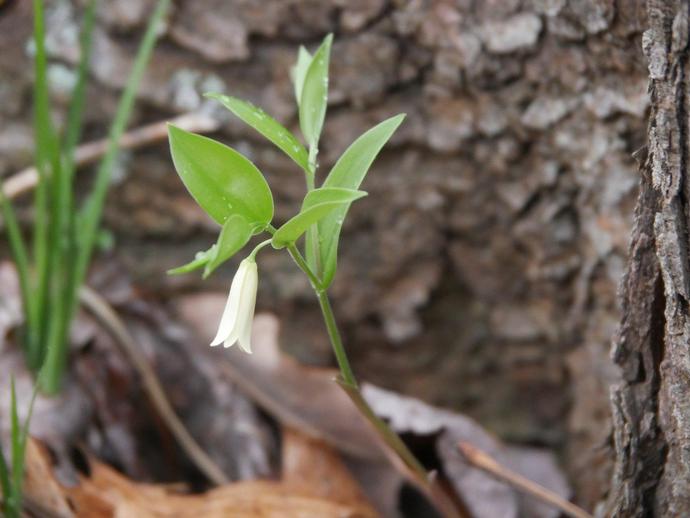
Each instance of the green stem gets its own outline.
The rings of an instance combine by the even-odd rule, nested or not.
[[[298,249],[294,243],[287,247],[288,252],[294,261],[302,271],[306,274],[310,281],[314,290],[317,292],[321,290],[321,283],[314,273],[311,269],[307,262]]]
[[[381,438],[388,446],[412,472],[421,486],[429,489],[430,483],[424,467],[400,438],[374,411],[363,397],[343,345],[328,294],[294,244],[287,247],[290,255],[300,269],[309,277],[317,297],[326,328],[340,372],[340,378],[338,382],[367,421],[369,421]]]
[[[310,267],[307,262],[297,248],[294,243],[287,247],[289,253],[297,265],[308,277],[317,296],[327,329],[332,346],[340,371],[343,384],[356,390],[358,389],[358,385],[346,354],[329,299],[326,291],[322,286],[320,281]]]
[[[341,374],[341,384],[349,388],[359,392],[357,381],[351,367],[343,345],[331,305],[326,291],[322,290],[316,290],[316,294],[318,299],[324,320],[333,349]]]
[[[268,239],[258,244],[252,251],[249,255],[248,258],[255,260],[255,258],[258,252],[265,247],[271,244],[272,240]]]

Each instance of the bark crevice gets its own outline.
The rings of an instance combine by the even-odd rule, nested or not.
[[[628,270],[622,286],[623,317],[612,354],[614,360],[622,369],[623,381],[611,391],[616,462],[608,510],[609,516],[690,516],[690,451],[690,398],[688,394],[690,375],[690,321],[688,310],[690,296],[688,192],[687,170],[688,156],[688,77],[688,1],[649,0],[648,7],[650,27],[643,37],[644,49],[649,61],[651,109],[648,131],[648,155],[641,168],[641,188],[636,209]]]

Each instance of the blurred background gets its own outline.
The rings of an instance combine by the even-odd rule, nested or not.
[[[217,118],[222,126],[213,136],[246,154],[266,175],[276,198],[278,224],[295,212],[303,195],[303,181],[294,164],[226,111],[202,98],[203,91],[223,92],[252,101],[292,129],[299,127],[288,72],[300,43],[313,50],[328,32],[334,32],[329,106],[319,159],[321,176],[356,136],[386,117],[403,111],[409,116],[374,165],[363,187],[370,195],[354,205],[344,233],[333,299],[355,370],[362,379],[472,417],[503,440],[555,451],[583,506],[591,507],[602,497],[610,476],[608,385],[616,377],[608,353],[619,315],[615,294],[625,266],[638,174],[632,153],[644,144],[648,77],[641,51],[641,33],[646,24],[643,2],[604,0],[178,0],[145,75],[131,127],[199,111]],[[116,269],[137,293],[164,306],[203,291],[227,292],[237,260],[203,283],[198,275],[167,277],[165,270],[184,263],[215,240],[217,229],[189,197],[173,169],[166,141],[121,155],[103,222],[111,241],[100,258],[101,279]],[[0,2],[0,174],[7,176],[32,163],[30,32],[30,1]],[[103,137],[154,2],[150,0],[107,0],[99,8],[88,96],[85,141]],[[260,279],[258,309],[278,316],[281,347],[304,364],[327,366],[334,364],[313,293],[285,254],[259,255]],[[84,5],[78,0],[48,1],[48,46],[53,97],[66,103],[78,57],[78,28]]]

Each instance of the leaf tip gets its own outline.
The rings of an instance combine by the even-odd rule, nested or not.
[[[222,102],[227,96],[221,93],[215,92],[206,92],[202,94],[204,98],[217,100]]]

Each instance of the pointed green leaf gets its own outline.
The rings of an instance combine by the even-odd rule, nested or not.
[[[273,200],[268,184],[261,173],[252,162],[233,149],[209,138],[187,132],[169,124],[169,137],[172,156],[176,170],[190,193],[203,209],[216,221],[222,225],[233,214],[240,214],[252,225],[264,227],[269,224],[273,216]]]
[[[353,142],[338,160],[324,182],[323,187],[335,188],[358,189],[377,155],[404,119],[405,114],[399,114],[380,123],[366,132]],[[349,208],[349,204],[342,204],[318,222],[318,232],[320,243],[321,264],[323,271],[322,280],[325,287],[329,286],[333,279],[337,265],[337,251],[339,237],[343,221]],[[307,249],[311,248],[308,242]]]
[[[310,227],[333,211],[358,199],[367,196],[365,192],[356,190],[340,188],[321,188],[309,192],[305,198],[300,213],[289,220],[277,230],[272,239],[272,245],[276,248],[281,248],[297,240]]]
[[[193,260],[186,264],[168,271],[168,275],[177,275],[189,273],[200,268],[205,267],[203,278],[208,277],[216,268],[229,259],[246,244],[253,234],[254,228],[240,215],[234,214],[227,219],[222,228],[217,241],[212,247],[207,250],[198,252]]]
[[[325,116],[327,106],[328,86],[328,75],[332,37],[330,33],[325,39],[313,57],[306,73],[300,97],[299,108],[300,125],[304,138],[310,147],[317,147]]]
[[[243,121],[255,129],[279,148],[303,169],[307,171],[308,165],[308,155],[306,150],[293,134],[278,122],[259,108],[245,101],[232,97],[219,94],[206,94],[206,97],[217,100]]]
[[[290,71],[290,75],[294,85],[295,95],[298,106],[301,102],[301,97],[303,86],[307,71],[312,60],[312,56],[306,49],[304,46],[300,46],[297,61]]]
[[[203,278],[208,277],[216,268],[229,259],[243,247],[248,242],[252,235],[253,228],[241,215],[232,215],[224,224],[216,244],[212,249],[213,251],[204,271]]]
[[[207,264],[215,252],[213,248],[217,246],[214,244],[210,249],[197,252],[193,260],[181,266],[171,269],[166,272],[169,275],[180,275],[189,273],[203,267]]]

